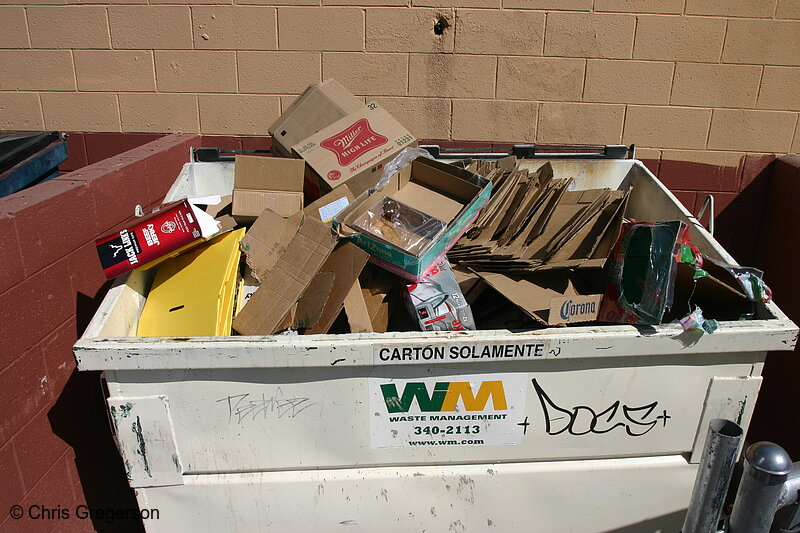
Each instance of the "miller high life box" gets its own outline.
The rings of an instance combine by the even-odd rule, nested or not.
[[[293,152],[306,161],[306,191],[313,199],[326,193],[341,183],[347,182],[358,191],[365,190],[381,177],[384,163],[389,162],[402,148],[416,145],[416,139],[398,122],[392,116],[376,103],[371,103],[348,115],[293,146]]]
[[[205,240],[219,232],[218,222],[187,199],[162,206],[161,211],[135,221],[127,227],[107,236],[96,240],[97,250],[102,267],[107,278],[112,279],[124,273],[137,268],[149,268],[168,257]]]
[[[364,104],[363,100],[358,99],[334,79],[328,79],[322,83],[311,85],[295,100],[269,128],[272,139],[271,153],[283,157],[294,157],[291,150],[293,146],[336,121],[360,109]]]

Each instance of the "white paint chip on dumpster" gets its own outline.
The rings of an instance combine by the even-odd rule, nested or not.
[[[372,449],[395,447],[419,447],[509,445],[519,444],[524,434],[524,429],[520,424],[525,418],[527,374],[509,373],[431,376],[424,368],[418,373],[427,377],[400,379],[386,377],[373,377],[369,378],[371,442]]]

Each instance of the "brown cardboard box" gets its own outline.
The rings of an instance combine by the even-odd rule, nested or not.
[[[385,186],[371,194],[363,194],[350,206],[334,218],[334,226],[339,233],[370,253],[383,268],[413,281],[418,281],[432,264],[442,257],[464,232],[488,200],[492,187],[490,183],[463,169],[419,156],[391,177]],[[392,223],[377,222],[368,228],[365,222],[385,220],[388,214],[392,219]],[[403,225],[396,224],[399,215],[409,214]],[[423,242],[427,245],[410,247],[407,242]],[[387,211],[384,207],[396,205],[405,206]],[[419,231],[418,223],[424,226],[425,231]],[[431,227],[439,232],[430,232]],[[408,238],[401,242],[402,236]]]
[[[286,110],[269,128],[269,132],[272,136],[272,153],[282,157],[296,157],[292,152],[291,147],[338,120],[363,107],[363,102],[354,96],[333,78],[321,83],[309,86]]]
[[[308,193],[312,198],[326,193],[341,183],[377,182],[382,173],[383,164],[389,161],[402,149],[416,144],[416,139],[398,122],[378,104],[370,103],[349,114],[299,142],[292,147],[293,152],[306,161]],[[356,188],[366,188],[359,184]]]
[[[258,217],[265,209],[269,209],[283,217],[288,217],[303,209],[303,193],[304,163],[300,160],[292,159],[241,155],[236,157],[235,164],[232,215],[239,217]]]

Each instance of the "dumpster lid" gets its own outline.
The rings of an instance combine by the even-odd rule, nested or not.
[[[44,148],[54,141],[60,138],[59,132],[55,131],[47,132],[8,132],[0,133],[0,173],[2,173]]]

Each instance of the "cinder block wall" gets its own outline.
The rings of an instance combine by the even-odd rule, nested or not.
[[[187,132],[228,135],[264,135],[270,123],[307,84],[334,76],[359,95],[379,100],[420,138],[551,143],[634,143],[646,149],[642,155],[660,159],[663,150],[678,160],[718,161],[746,153],[799,152],[800,70],[800,5],[797,0],[287,0],[271,4],[257,0],[117,0],[88,6],[84,0],[0,0],[0,81],[0,129],[54,129],[72,131],[145,132]],[[441,20],[441,36],[433,28]]]

